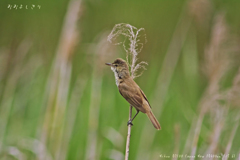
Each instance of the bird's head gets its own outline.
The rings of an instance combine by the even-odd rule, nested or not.
[[[119,78],[126,78],[130,76],[128,66],[126,62],[127,61],[122,60],[124,59],[118,58],[112,63],[105,63],[106,65],[111,66],[111,68],[113,72],[118,74]]]

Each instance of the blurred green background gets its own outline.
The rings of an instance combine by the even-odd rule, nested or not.
[[[104,62],[113,62],[118,56],[125,59],[126,53],[122,45],[113,45],[107,41],[107,37],[115,25],[119,23],[127,23],[139,28],[145,28],[147,42],[138,56],[139,61],[144,61],[148,62],[147,70],[135,80],[146,94],[154,112],[163,129],[157,132],[145,114],[140,113],[135,120],[132,128],[129,159],[145,160],[170,159],[191,159],[184,156],[196,155],[195,159],[220,159],[215,157],[207,157],[208,154],[217,155],[225,154],[236,155],[232,159],[238,159],[240,148],[239,120],[240,94],[240,40],[240,1],[232,0],[227,1],[221,0],[208,1],[204,0],[188,0],[168,1],[164,0],[138,1],[87,0],[83,1],[71,0],[48,1],[44,0],[1,0],[0,5],[0,159],[39,160],[106,160],[111,159],[120,160],[124,159],[129,105],[119,93],[115,83],[113,72],[106,66]],[[173,154],[183,155],[183,157],[173,157]],[[163,159],[163,155],[171,157]],[[205,158],[198,158],[202,154]]]

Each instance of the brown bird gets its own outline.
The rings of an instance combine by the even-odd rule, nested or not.
[[[158,121],[152,112],[151,107],[144,93],[140,88],[135,82],[130,75],[127,63],[123,60],[124,59],[119,58],[112,63],[106,63],[106,65],[111,66],[111,70],[114,72],[115,76],[116,84],[118,87],[120,94],[135,108],[137,112],[133,118],[129,121],[128,120],[128,124],[132,124],[133,119],[136,117],[140,110],[143,113],[147,114],[148,117],[156,129],[159,130],[161,129],[160,125]]]

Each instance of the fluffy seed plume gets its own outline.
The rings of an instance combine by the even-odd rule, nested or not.
[[[142,73],[141,73],[137,75],[136,73],[140,68],[146,69],[144,65],[147,65],[147,62],[141,61],[143,62],[136,63],[138,59],[137,60],[137,56],[141,51],[143,47],[143,44],[147,42],[144,28],[137,29],[137,28],[129,24],[121,23],[120,24],[116,24],[111,32],[108,37],[108,40],[109,42],[114,44],[115,45],[123,45],[124,49],[126,52],[126,58],[128,65],[129,63],[131,75],[133,79],[142,75]],[[124,40],[120,40],[119,42],[114,42],[120,35],[124,36]],[[144,37],[142,39],[141,35]],[[143,34],[142,34],[139,33],[143,32]],[[130,61],[129,59],[130,57]]]

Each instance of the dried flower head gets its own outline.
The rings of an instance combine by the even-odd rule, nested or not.
[[[108,40],[111,44],[115,40],[121,35],[125,36],[124,37],[124,40],[113,44],[117,45],[121,45],[122,44],[126,53],[126,60],[130,67],[130,70],[132,78],[135,78],[141,76],[142,73],[138,75],[135,73],[141,68],[146,69],[144,65],[147,65],[147,63],[143,61],[137,64],[137,56],[141,51],[143,47],[143,44],[146,43],[146,34],[144,33],[143,34],[144,39],[142,40],[145,42],[141,42],[140,38],[141,36],[140,32],[144,32],[144,28],[137,29],[137,28],[129,24],[121,23],[120,24],[116,24],[111,32],[108,37]],[[129,56],[131,60],[131,63],[129,63]],[[129,42],[129,44],[127,44],[127,39]]]

